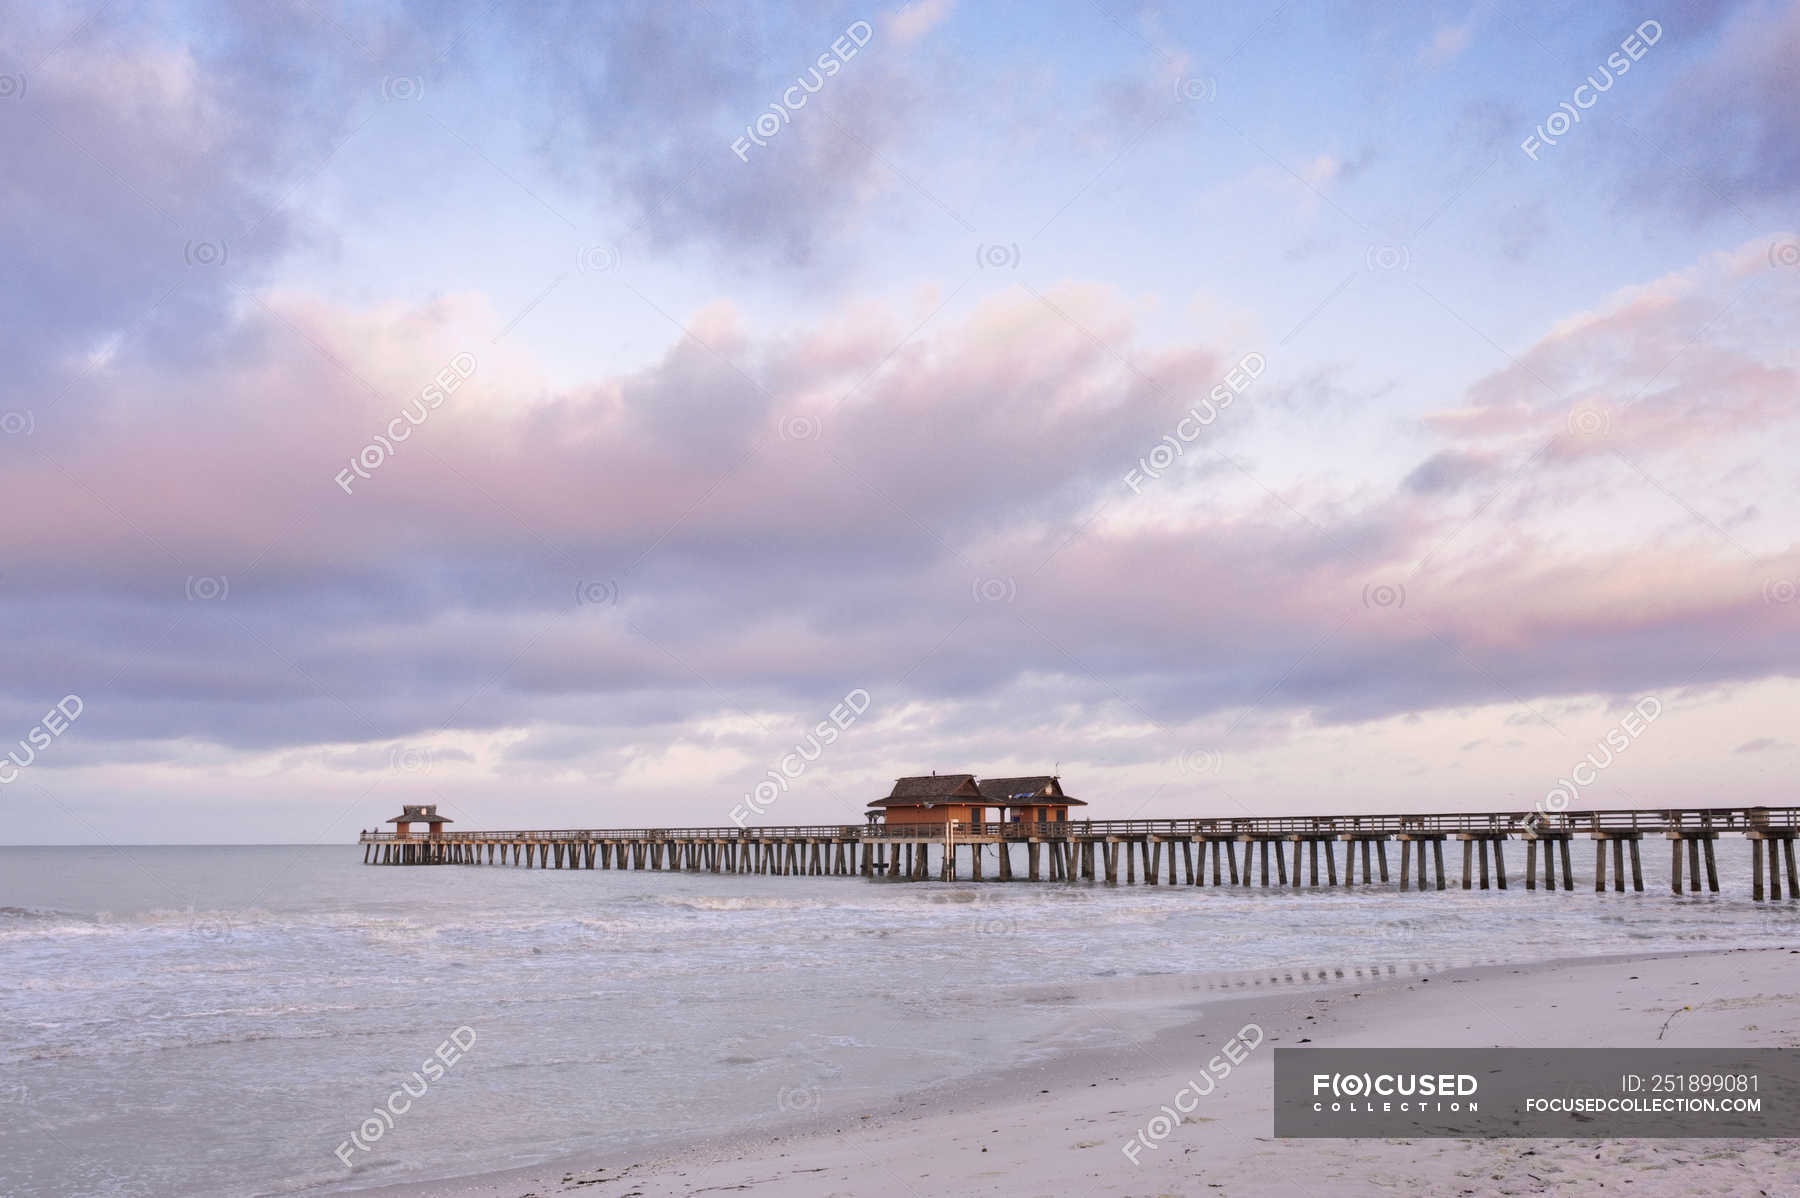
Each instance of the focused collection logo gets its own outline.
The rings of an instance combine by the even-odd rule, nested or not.
[[[1313,1073],[1312,1078],[1312,1109],[1316,1112],[1375,1113],[1405,1112],[1476,1112],[1481,1108],[1473,1098],[1480,1085],[1475,1075],[1464,1073],[1364,1073]]]

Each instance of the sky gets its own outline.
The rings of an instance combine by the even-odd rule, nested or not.
[[[1342,5],[916,4],[0,3],[0,746],[0,843],[343,842],[413,803],[435,803],[462,828],[851,823],[902,774],[1058,774],[1094,818],[1788,803],[1800,752],[1800,476],[1793,467],[1800,304],[1800,3]]]

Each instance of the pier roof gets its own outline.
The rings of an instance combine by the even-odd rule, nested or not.
[[[1087,805],[1084,801],[1067,796],[1062,790],[1058,776],[1028,776],[1011,778],[983,779],[978,783],[981,796],[989,803],[1010,804],[1021,801],[1040,800],[1052,801],[1057,804]]]
[[[971,774],[934,775],[897,778],[888,797],[869,803],[870,807],[916,806],[961,800],[980,802],[982,796]]]
[[[448,824],[454,820],[437,814],[435,804],[430,805],[404,805],[402,814],[383,822],[398,823]]]

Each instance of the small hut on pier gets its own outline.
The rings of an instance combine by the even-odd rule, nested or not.
[[[1018,777],[977,781],[971,774],[932,775],[898,778],[889,796],[869,803],[868,822],[923,831],[941,829],[953,821],[963,830],[978,833],[992,824],[1046,824],[1067,822],[1069,807],[1086,803],[1065,795],[1056,776]]]
[[[906,825],[924,831],[930,828],[941,828],[953,820],[965,828],[979,821],[983,805],[983,798],[972,774],[933,775],[897,778],[889,796],[870,803],[867,818],[872,825],[880,821],[888,826]]]
[[[395,825],[395,834],[402,836],[410,834],[412,824],[426,825],[428,830],[427,834],[433,839],[442,838],[444,831],[444,825],[454,821],[437,813],[435,804],[429,805],[404,805],[402,813],[385,821]]]

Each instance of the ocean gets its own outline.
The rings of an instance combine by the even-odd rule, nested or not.
[[[1646,851],[1646,893],[1592,893],[1591,854],[1577,857],[1577,890],[1439,893],[984,883],[905,883],[838,878],[362,865],[358,846],[0,848],[0,1194],[228,1197],[329,1193],[533,1163],[585,1148],[636,1148],[686,1135],[765,1130],[1086,1047],[1137,1043],[1219,994],[1478,964],[1644,951],[1787,944],[1800,926],[1792,904],[1750,902],[1746,846],[1720,840],[1721,895],[1671,896],[1663,853]]]

